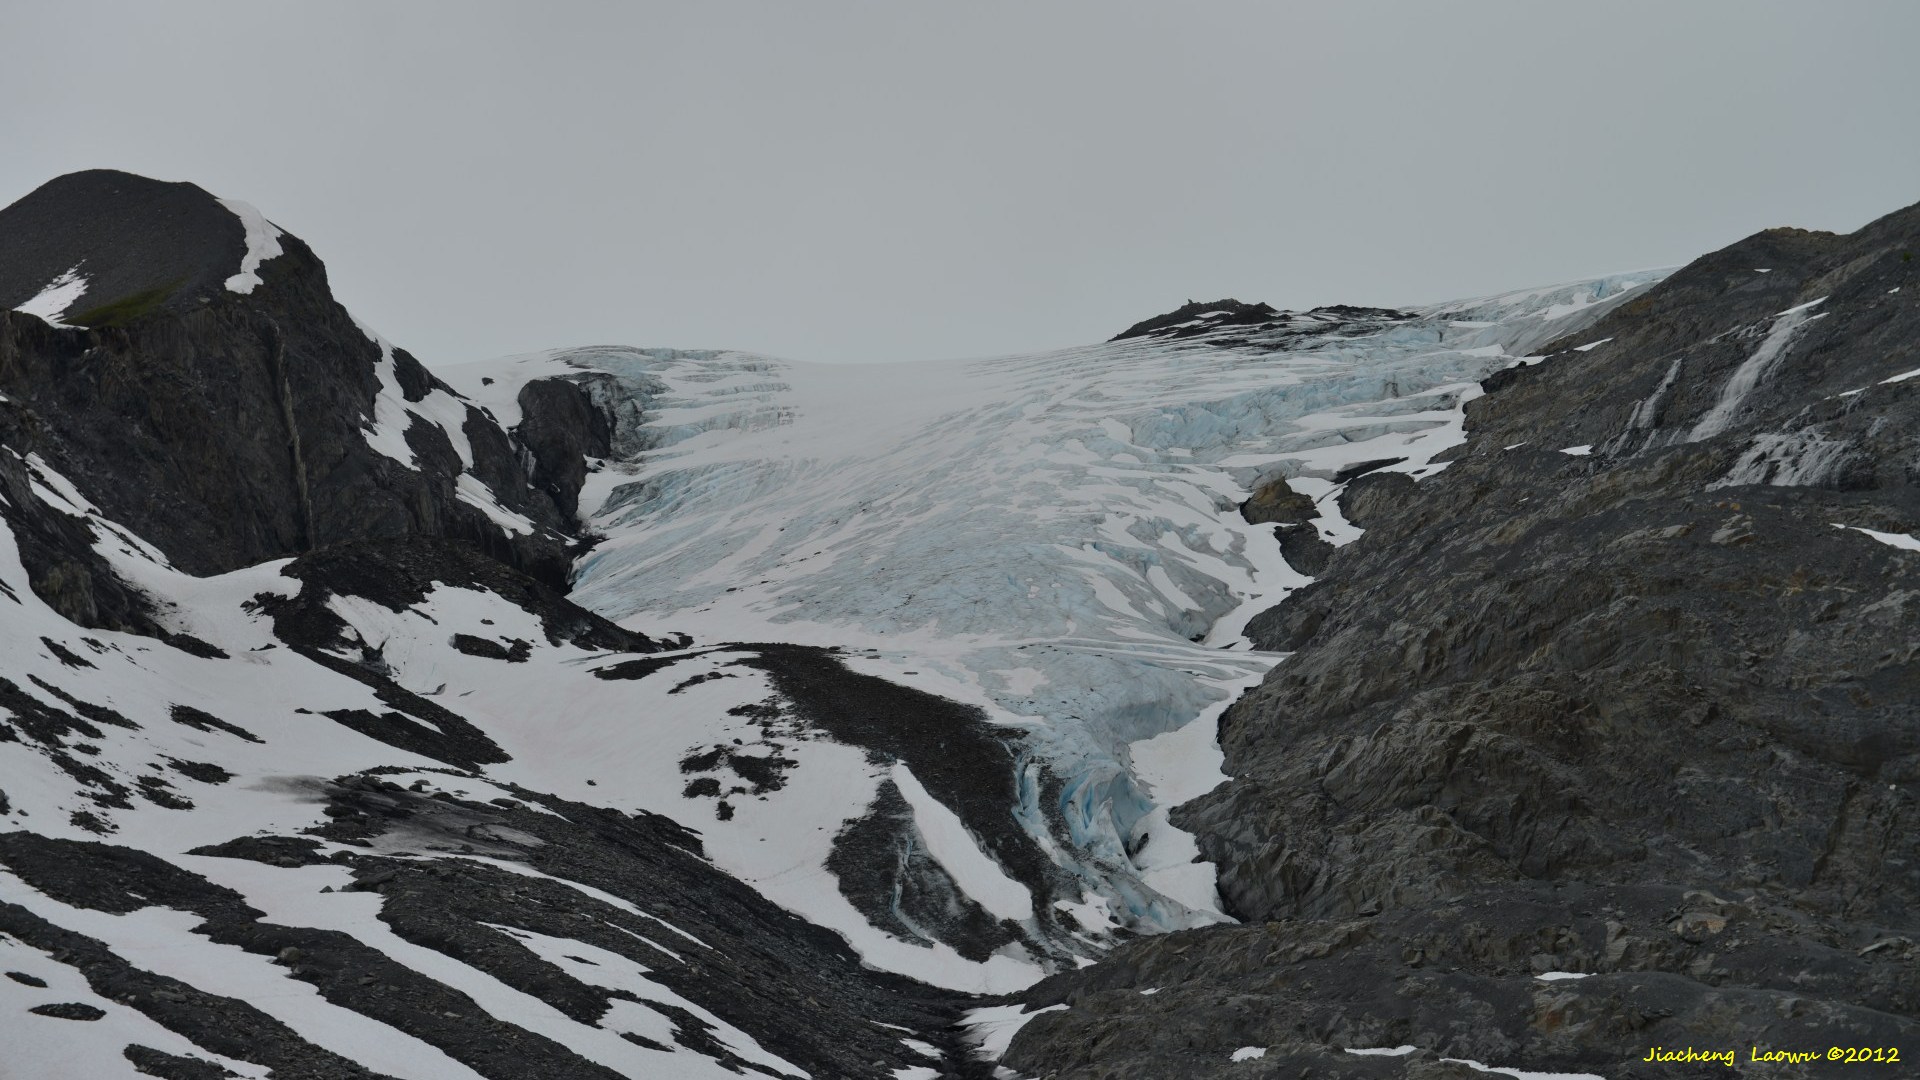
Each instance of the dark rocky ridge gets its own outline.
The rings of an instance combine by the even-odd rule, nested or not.
[[[1208,322],[1212,325],[1255,325],[1279,318],[1282,314],[1270,305],[1263,302],[1248,304],[1231,298],[1209,303],[1189,301],[1170,312],[1140,321],[1109,340],[1125,340],[1163,332],[1172,332],[1179,326],[1209,313],[1220,313]]]
[[[1286,348],[1290,340],[1307,333],[1319,334],[1349,323],[1376,324],[1409,318],[1409,314],[1393,309],[1331,304],[1305,312],[1281,311],[1264,302],[1246,303],[1230,298],[1208,303],[1189,300],[1176,310],[1139,322],[1113,337],[1111,341],[1151,338],[1174,340],[1208,337],[1208,344],[1218,347],[1251,347],[1279,350]],[[1222,337],[1219,330],[1238,329],[1248,332],[1246,337]]]
[[[1905,1066],[1827,1063],[1827,1046],[1912,1046],[1920,1035],[1920,980],[1909,957],[1920,934],[1920,558],[1834,524],[1920,534],[1920,380],[1880,381],[1920,366],[1920,206],[1843,236],[1774,229],[1697,261],[1533,365],[1501,372],[1468,408],[1469,439],[1447,471],[1417,484],[1393,475],[1355,482],[1342,505],[1366,536],[1332,555],[1324,576],[1249,628],[1266,647],[1295,651],[1220,724],[1231,782],[1175,813],[1219,865],[1222,897],[1249,924],[1127,945],[1094,968],[1058,976],[1025,995],[1032,1004],[1073,1006],[1035,1019],[1014,1041],[1008,1064],[1048,1078],[1240,1076],[1233,1049],[1263,1045],[1267,1075],[1448,1077],[1478,1075],[1439,1058],[1630,1079],[1691,1074],[1642,1059],[1653,1046],[1739,1047],[1743,1076],[1897,1076]],[[1717,431],[1699,426],[1791,309],[1824,298]],[[1744,1059],[1752,1046],[1821,1051],[1822,1060],[1761,1073]],[[1355,1058],[1343,1048],[1411,1045],[1409,1058]],[[1545,971],[1595,973],[1591,978],[1542,983]]]
[[[167,183],[113,170],[91,170],[57,178],[0,211],[0,310],[11,309],[37,296],[45,286],[69,270],[79,269],[87,279],[87,289],[69,308],[63,321],[81,326],[119,322],[140,309],[184,312],[220,297],[226,279],[238,271],[247,248],[242,221],[206,192],[191,183]]]
[[[35,492],[26,461],[8,446],[0,446],[0,516],[15,539],[20,559],[36,594],[65,617],[80,626],[121,630],[158,637],[165,633],[152,618],[147,599],[121,581],[92,546],[96,538],[93,528],[83,520],[51,506]],[[0,594],[11,593],[3,585]]]
[[[20,454],[37,453],[99,503],[102,510],[160,548],[178,567],[195,574],[216,573],[353,539],[423,535],[462,540],[557,586],[566,584],[572,516],[530,483],[518,447],[484,412],[469,406],[461,429],[473,451],[472,472],[506,508],[534,522],[533,533],[513,533],[455,494],[462,464],[445,430],[415,419],[405,436],[420,468],[410,469],[370,448],[363,433],[380,391],[381,352],[330,294],[323,265],[297,237],[281,235],[282,254],[260,265],[261,284],[248,296],[227,291],[221,283],[240,266],[242,229],[238,219],[198,187],[97,170],[60,177],[0,213],[0,293],[16,304],[38,292],[45,267],[82,265],[91,283],[83,304],[165,290],[165,299],[129,307],[92,329],[58,330],[31,316],[0,309],[0,440]],[[404,351],[395,349],[392,370],[408,402],[451,391]]]

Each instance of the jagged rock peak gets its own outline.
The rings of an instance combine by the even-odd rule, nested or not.
[[[54,178],[0,212],[0,309],[20,309],[59,325],[113,326],[159,311],[188,311],[227,292],[248,293],[261,282],[256,272],[261,263],[282,253],[282,233],[246,203],[220,199],[192,183],[160,181],[116,170],[97,169]]]

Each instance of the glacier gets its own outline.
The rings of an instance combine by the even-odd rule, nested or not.
[[[1344,478],[1364,463],[1422,478],[1445,468],[1445,451],[1463,442],[1462,410],[1486,376],[1580,330],[1669,272],[1658,268],[1372,316],[1337,308],[1284,314],[1263,329],[1197,318],[1166,334],[1014,357],[870,365],[799,362],[734,351],[599,346],[561,349],[434,369],[507,428],[520,424],[519,390],[538,378],[581,381],[615,423],[612,457],[591,463],[579,514],[597,543],[577,564],[573,600],[644,634],[688,633],[701,643],[782,642],[843,648],[852,669],[979,707],[996,724],[1024,734],[1013,815],[1061,870],[1061,881],[1023,883],[1082,927],[1067,951],[1095,955],[1114,931],[1157,932],[1228,920],[1191,839],[1169,825],[1165,811],[1223,781],[1212,729],[1222,710],[1284,657],[1251,648],[1246,622],[1312,579],[1285,563],[1269,526],[1246,523],[1237,508],[1260,482],[1279,476],[1317,502],[1319,534],[1336,546],[1360,535],[1337,509]],[[1000,991],[1033,979],[1061,957],[995,956],[972,978],[958,957],[922,947],[902,949],[822,896],[821,882],[784,890],[778,875],[748,874],[771,899],[839,930],[876,966],[944,984]],[[890,766],[838,761],[830,785],[807,784],[805,760],[795,770],[829,825],[857,817]],[[1018,908],[985,851],[954,855],[956,822],[921,820],[923,835],[941,835],[949,871],[990,908]]]

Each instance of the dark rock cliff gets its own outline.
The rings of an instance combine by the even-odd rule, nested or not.
[[[1920,882],[1920,556],[1861,531],[1920,535],[1920,378],[1889,381],[1920,366],[1920,207],[1843,236],[1774,229],[1699,260],[1535,364],[1503,371],[1467,409],[1470,440],[1436,478],[1355,483],[1342,506],[1368,533],[1332,556],[1321,579],[1254,623],[1256,641],[1294,654],[1223,718],[1220,733],[1232,782],[1175,813],[1219,866],[1222,897],[1249,925],[1137,943],[1090,970],[1058,976],[1027,995],[1034,1005],[1072,1004],[1031,1022],[1005,1060],[1023,1072],[1052,1077],[1229,1075],[1235,1048],[1262,1047],[1272,1076],[1473,1076],[1441,1059],[1623,1078],[1682,1075],[1645,1057],[1653,1047],[1738,1047],[1744,1069],[1750,1047],[1821,1051],[1789,1076],[1866,1075],[1859,1066],[1825,1060],[1828,1046],[1911,1046],[1920,1038],[1920,979],[1913,964]],[[1346,1049],[1403,1047],[1405,1056],[1352,1055]]]
[[[180,569],[212,574],[353,539],[422,535],[462,540],[555,585],[566,581],[571,516],[529,481],[520,450],[489,416],[465,403],[402,349],[386,354],[332,297],[323,265],[305,244],[287,233],[276,237],[281,253],[260,263],[251,293],[232,292],[223,283],[239,270],[247,247],[241,219],[195,185],[162,183],[122,173],[95,171],[55,179],[0,214],[0,308],[29,301],[52,279],[76,267],[87,289],[59,318],[88,325],[62,330],[28,314],[0,310],[0,434],[21,455],[38,454],[115,518],[158,546]],[[375,450],[366,437],[380,411],[384,372],[399,389],[385,419],[400,427],[412,465]]]
[[[570,378],[551,378],[529,381],[517,396],[523,417],[515,432],[532,456],[531,482],[550,497],[559,511],[570,521],[578,515],[578,496],[586,478],[589,458],[605,458],[611,453],[615,422],[608,410],[594,401],[589,386],[608,377],[590,373]]]

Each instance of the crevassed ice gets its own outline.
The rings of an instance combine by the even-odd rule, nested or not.
[[[1322,534],[1340,544],[1360,534],[1338,516],[1336,473],[1353,462],[1400,459],[1386,469],[1427,476],[1445,466],[1432,457],[1462,441],[1461,408],[1484,378],[1536,345],[1577,331],[1665,272],[1648,271],[1421,309],[1411,320],[1335,328],[1275,354],[1192,341],[1135,340],[996,359],[866,366],[801,363],[736,352],[599,347],[539,353],[441,371],[471,399],[513,424],[519,387],[532,378],[603,373],[643,419],[620,439],[637,451],[592,473],[580,504],[602,541],[578,566],[575,599],[636,629],[736,641],[778,640],[848,647],[854,668],[982,706],[997,722],[1026,729],[1035,762],[1023,762],[1021,820],[1120,924],[1150,931],[1220,920],[1210,880],[1151,875],[1135,854],[1177,842],[1161,804],[1191,798],[1222,778],[1213,766],[1185,770],[1156,763],[1157,791],[1134,768],[1136,744],[1208,717],[1281,658],[1251,651],[1242,633],[1250,617],[1309,580],[1282,561],[1270,527],[1242,522],[1236,507],[1263,478],[1284,475],[1323,506]],[[1064,781],[1043,796],[1039,762]]]

